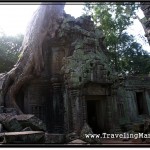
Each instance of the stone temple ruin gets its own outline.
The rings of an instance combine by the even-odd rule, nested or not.
[[[6,102],[3,101],[2,96],[0,99],[0,137],[3,137],[3,133],[5,132],[5,142],[4,142],[4,138],[0,138],[4,143],[30,143],[65,143],[74,139],[78,138],[85,140],[81,134],[88,133],[84,128],[91,128],[93,133],[113,133],[133,131],[137,132],[142,130],[142,126],[144,131],[145,122],[150,123],[150,77],[130,76],[126,76],[118,75],[109,64],[108,52],[103,43],[104,37],[103,33],[95,28],[94,24],[88,16],[83,17],[83,16],[76,19],[68,14],[64,14],[64,18],[57,33],[55,41],[45,41],[47,46],[43,47],[44,59],[46,66],[44,71],[40,77],[33,80],[28,84],[23,86],[17,96],[17,103],[24,114],[20,115],[16,113],[14,108],[9,108]],[[2,90],[4,77],[4,73],[0,75],[0,93]]]

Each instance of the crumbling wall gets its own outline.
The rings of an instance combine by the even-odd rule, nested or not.
[[[106,85],[106,89],[110,87],[114,78],[114,74],[113,70],[109,64],[108,54],[107,50],[104,46],[103,42],[104,38],[103,32],[97,29],[89,16],[80,17],[76,19],[70,16],[71,15],[67,15],[63,22],[57,36],[64,37],[65,41],[64,42],[66,46],[65,51],[65,57],[62,58],[63,64],[61,70],[64,77],[63,81],[66,89],[64,90],[65,112],[65,116],[68,116],[65,122],[69,125],[65,125],[70,132],[76,131],[75,132],[79,133],[84,124],[87,120],[86,107],[86,101],[84,97],[84,90],[86,94],[88,91],[86,88],[87,84],[91,82],[95,83],[102,84]],[[92,92],[96,92],[96,95],[102,95],[98,92],[104,89],[99,86]],[[107,103],[111,103],[111,98],[109,98]],[[109,121],[109,123],[112,117],[108,115]],[[111,110],[111,107],[108,107],[108,109]]]
[[[33,79],[28,83],[23,85],[20,90],[16,97],[16,101],[18,105],[21,109],[23,113],[29,114],[34,114],[45,122],[50,132],[62,132],[67,131],[66,127],[73,130],[75,129],[79,130],[84,123],[82,107],[83,107],[82,99],[80,97],[82,87],[85,83],[90,82],[111,83],[111,77],[112,71],[108,64],[109,62],[107,58],[108,53],[103,43],[104,36],[100,30],[96,29],[94,24],[89,16],[80,17],[76,19],[67,14],[64,14],[63,19],[59,23],[59,28],[57,29],[55,37],[51,39],[48,35],[46,37],[43,42],[42,49],[43,55],[44,69],[38,77]],[[6,98],[5,103],[8,107],[10,102]],[[70,127],[67,125],[69,120]],[[67,95],[64,97],[62,96]]]
[[[149,118],[150,112],[149,114],[150,104],[149,90],[150,88],[150,78],[146,76],[125,76],[123,80],[121,85],[118,85],[117,92],[117,101],[119,117],[119,125],[126,129],[126,131],[130,129],[131,131],[132,127],[131,127],[134,123],[138,122],[142,122],[147,118]],[[139,98],[141,102],[143,106],[142,106],[144,110],[143,112],[138,112],[140,111],[138,107],[138,100]],[[137,92],[142,94],[142,97],[138,98]]]

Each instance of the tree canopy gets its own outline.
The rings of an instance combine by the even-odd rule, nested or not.
[[[3,33],[0,37],[0,73],[2,72],[9,71],[12,67],[13,69],[14,64],[17,62],[19,54],[20,54],[20,48],[22,44],[23,39],[23,35],[11,36],[6,35]]]
[[[148,74],[150,71],[150,56],[147,51],[143,50],[142,45],[139,43],[135,41],[134,36],[130,35],[127,31],[128,27],[132,24],[136,16],[135,10],[136,11],[139,7],[139,5],[134,2],[111,2],[113,3],[101,2],[87,2],[84,7],[85,13],[84,15],[91,15],[92,19],[95,23],[96,27],[101,30],[102,30],[105,36],[104,42],[108,49],[111,63],[115,68],[115,70],[121,73],[142,74]]]

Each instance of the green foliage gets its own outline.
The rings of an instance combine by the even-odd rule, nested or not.
[[[150,56],[147,52],[143,50],[141,45],[136,42],[135,42],[133,38],[131,38],[127,35],[124,34],[124,36],[128,36],[124,38],[122,35],[122,37],[123,39],[125,44],[124,45],[123,49],[119,51],[120,61],[120,68],[121,68],[125,69],[122,71],[127,72],[128,72],[132,74],[148,74],[150,71]],[[128,40],[128,42],[127,42],[124,40]],[[128,39],[129,38],[129,41]]]
[[[23,35],[12,36],[8,36],[4,34],[0,35],[0,72],[5,72],[10,70],[14,65],[18,59],[18,56],[20,52],[20,48],[22,44],[23,39]]]
[[[125,73],[140,74],[144,74],[142,73],[148,74],[150,71],[150,56],[147,52],[143,50],[141,45],[139,43],[135,42],[134,37],[128,34],[126,30],[132,24],[135,17],[136,15],[134,11],[138,9],[139,5],[136,5],[135,2],[108,2],[97,2],[89,3],[91,2],[87,3],[86,4],[84,9],[85,11],[85,15],[91,15],[93,20],[95,24],[98,29],[103,31],[105,37],[104,41],[107,48],[109,50],[111,63],[115,66],[116,71],[120,72],[121,73]]]

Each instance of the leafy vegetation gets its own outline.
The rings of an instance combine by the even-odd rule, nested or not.
[[[105,37],[104,41],[109,51],[110,58],[111,62],[115,67],[116,71],[120,72],[121,73],[142,74],[148,74],[150,71],[150,55],[144,50],[143,49],[141,44],[135,41],[134,37],[133,36],[128,34],[127,29],[133,22],[136,15],[135,11],[138,9],[139,5],[135,4],[135,2],[130,3],[128,2],[115,2],[109,3],[105,2],[96,2],[90,3],[86,3],[84,10],[85,10],[85,15],[90,15],[92,16],[92,20],[95,22],[96,26],[99,30],[102,30],[105,36]]]
[[[17,62],[19,54],[20,54],[20,49],[23,39],[23,35],[19,34],[21,35],[13,36],[8,36],[4,34],[3,33],[0,37],[0,73],[3,72],[9,71],[12,67],[13,69],[14,64]]]

